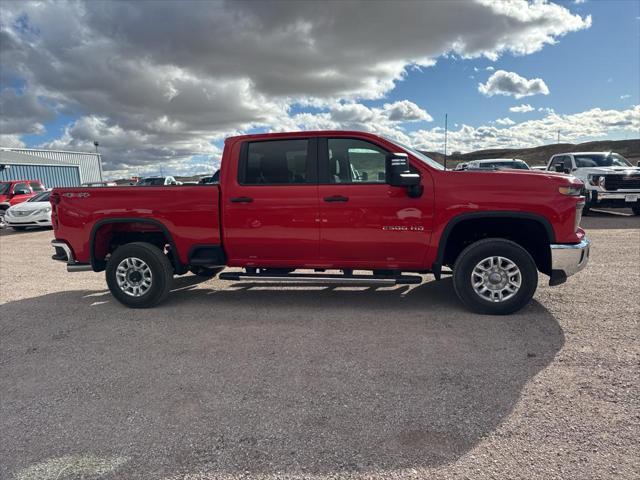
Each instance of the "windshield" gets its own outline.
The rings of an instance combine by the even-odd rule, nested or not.
[[[415,149],[395,140],[394,140],[385,137],[383,138],[393,144],[408,152],[412,155],[417,158],[424,163],[436,169],[441,170],[445,170],[444,166],[427,156]]]
[[[155,186],[160,185],[164,185],[165,179],[163,178],[145,178],[147,179],[143,179],[138,182],[138,185],[151,185]]]
[[[602,167],[608,167],[612,166],[617,167],[628,167],[632,166],[631,163],[622,156],[616,153],[612,153],[608,155],[604,154],[582,154],[574,155],[577,168]]]
[[[9,192],[10,184],[11,183],[0,183],[0,195],[5,195]]]
[[[29,199],[28,201],[31,202],[45,202],[49,201],[50,195],[51,192],[47,191],[44,191]]]

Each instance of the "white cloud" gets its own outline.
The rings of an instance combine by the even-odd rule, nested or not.
[[[515,122],[511,119],[509,117],[505,117],[495,120],[495,122],[496,124],[506,126],[514,125],[517,122]]]
[[[494,60],[506,53],[521,55],[536,52],[570,32],[591,27],[591,17],[573,14],[564,6],[543,2],[480,0],[476,2],[334,2],[329,9],[314,2],[245,2],[241,1],[215,2],[2,2],[0,6],[0,39],[2,43],[2,85],[7,86],[7,77],[26,80],[22,103],[37,102],[27,121],[11,118],[11,134],[18,136],[39,131],[52,111],[73,116],[86,115],[69,127],[55,145],[85,145],[89,135],[100,135],[106,169],[189,157],[194,154],[208,154],[211,140],[251,128],[280,129],[295,122],[288,115],[294,104],[332,107],[337,103],[381,98],[414,67],[428,67],[443,55],[453,54],[461,58],[485,57]],[[377,112],[382,125],[392,129],[394,118],[414,118],[402,105],[389,113]],[[355,19],[367,28],[353,28]]]
[[[492,74],[485,84],[478,84],[478,91],[489,97],[496,95],[514,96],[517,99],[538,94],[549,95],[549,90],[542,78],[527,79],[514,72],[508,72],[503,70],[499,70]]]
[[[544,112],[548,114],[552,114],[555,113],[554,109],[549,107],[539,107],[538,110],[540,112]]]
[[[632,96],[628,94],[624,94],[620,96],[621,101],[622,100],[628,99]]]
[[[451,149],[466,152],[482,149],[495,148],[520,148],[536,146],[555,142],[558,130],[562,131],[562,136],[565,141],[575,143],[588,140],[605,139],[615,132],[638,132],[640,128],[640,104],[625,110],[604,110],[597,108],[575,114],[561,115],[550,113],[542,119],[525,121],[505,128],[499,128],[492,126],[483,126],[473,127],[465,124],[457,130],[449,130],[448,141]],[[420,149],[441,151],[444,139],[443,129],[434,128],[429,130],[421,130],[411,133],[411,143]]]
[[[487,66],[485,70],[488,71],[493,71],[496,69],[492,66]]]
[[[530,112],[536,110],[529,104],[521,104],[521,105],[509,107],[509,111],[517,113],[525,113]]]

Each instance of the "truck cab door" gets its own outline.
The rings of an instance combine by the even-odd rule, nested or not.
[[[30,188],[27,183],[15,183],[12,189],[12,195],[9,201],[10,205],[15,205],[23,202],[29,199],[33,194]]]
[[[422,269],[431,234],[433,221],[433,186],[431,176],[425,172],[422,176],[423,193],[418,199],[408,196],[407,188],[392,186],[386,183],[385,170],[387,155],[392,152],[372,142],[354,138],[320,138],[318,147],[320,171],[319,200],[321,216],[320,231],[320,255],[326,268],[401,269]]]
[[[293,137],[289,138],[248,141],[234,144],[228,161],[222,173],[221,196],[223,217],[222,232],[229,265],[234,266],[277,267],[295,267],[314,266],[319,260],[319,217],[317,171],[317,140],[313,138]]]

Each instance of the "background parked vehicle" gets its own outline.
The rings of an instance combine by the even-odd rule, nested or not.
[[[552,156],[547,166],[547,170],[571,174],[584,182],[583,195],[587,198],[583,214],[587,215],[592,207],[617,208],[631,208],[635,215],[640,215],[640,167],[634,167],[625,157],[613,152],[569,152]]]
[[[15,230],[24,230],[29,227],[52,227],[51,216],[50,191],[44,191],[35,195],[26,201],[15,205],[7,209],[5,218],[6,226],[11,227]]]
[[[474,169],[487,170],[507,169],[530,170],[528,164],[522,160],[518,159],[498,158],[493,159],[486,159],[469,161],[463,169],[468,170]]]
[[[12,206],[26,201],[38,193],[44,191],[45,189],[44,185],[39,180],[13,180],[0,182],[0,228],[5,227],[5,218],[6,210]]]
[[[117,183],[112,181],[105,181],[103,182],[95,182],[83,183],[82,186],[85,187],[113,187],[117,186]]]
[[[201,178],[198,183],[199,184],[214,184],[219,183],[220,174],[220,170],[217,170],[214,174],[213,176],[209,176]]]
[[[544,171],[548,168],[547,167],[546,165],[537,165],[535,166],[530,166],[531,170]]]
[[[166,176],[162,177],[160,176],[158,177],[148,177],[139,179],[136,185],[139,186],[148,186],[179,185],[182,183],[177,181],[173,176]]]

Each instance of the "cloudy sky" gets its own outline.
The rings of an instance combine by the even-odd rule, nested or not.
[[[442,150],[444,115],[449,114],[450,150],[470,151],[483,148],[531,146],[555,142],[558,130],[563,141],[640,138],[640,0],[574,1],[479,0],[402,2],[300,1],[243,1],[22,2],[0,2],[0,146],[22,146],[91,151],[97,139],[108,176],[158,173],[162,164],[165,174],[208,173],[219,160],[224,137],[237,133],[310,129],[352,129],[374,131],[429,150]]]

